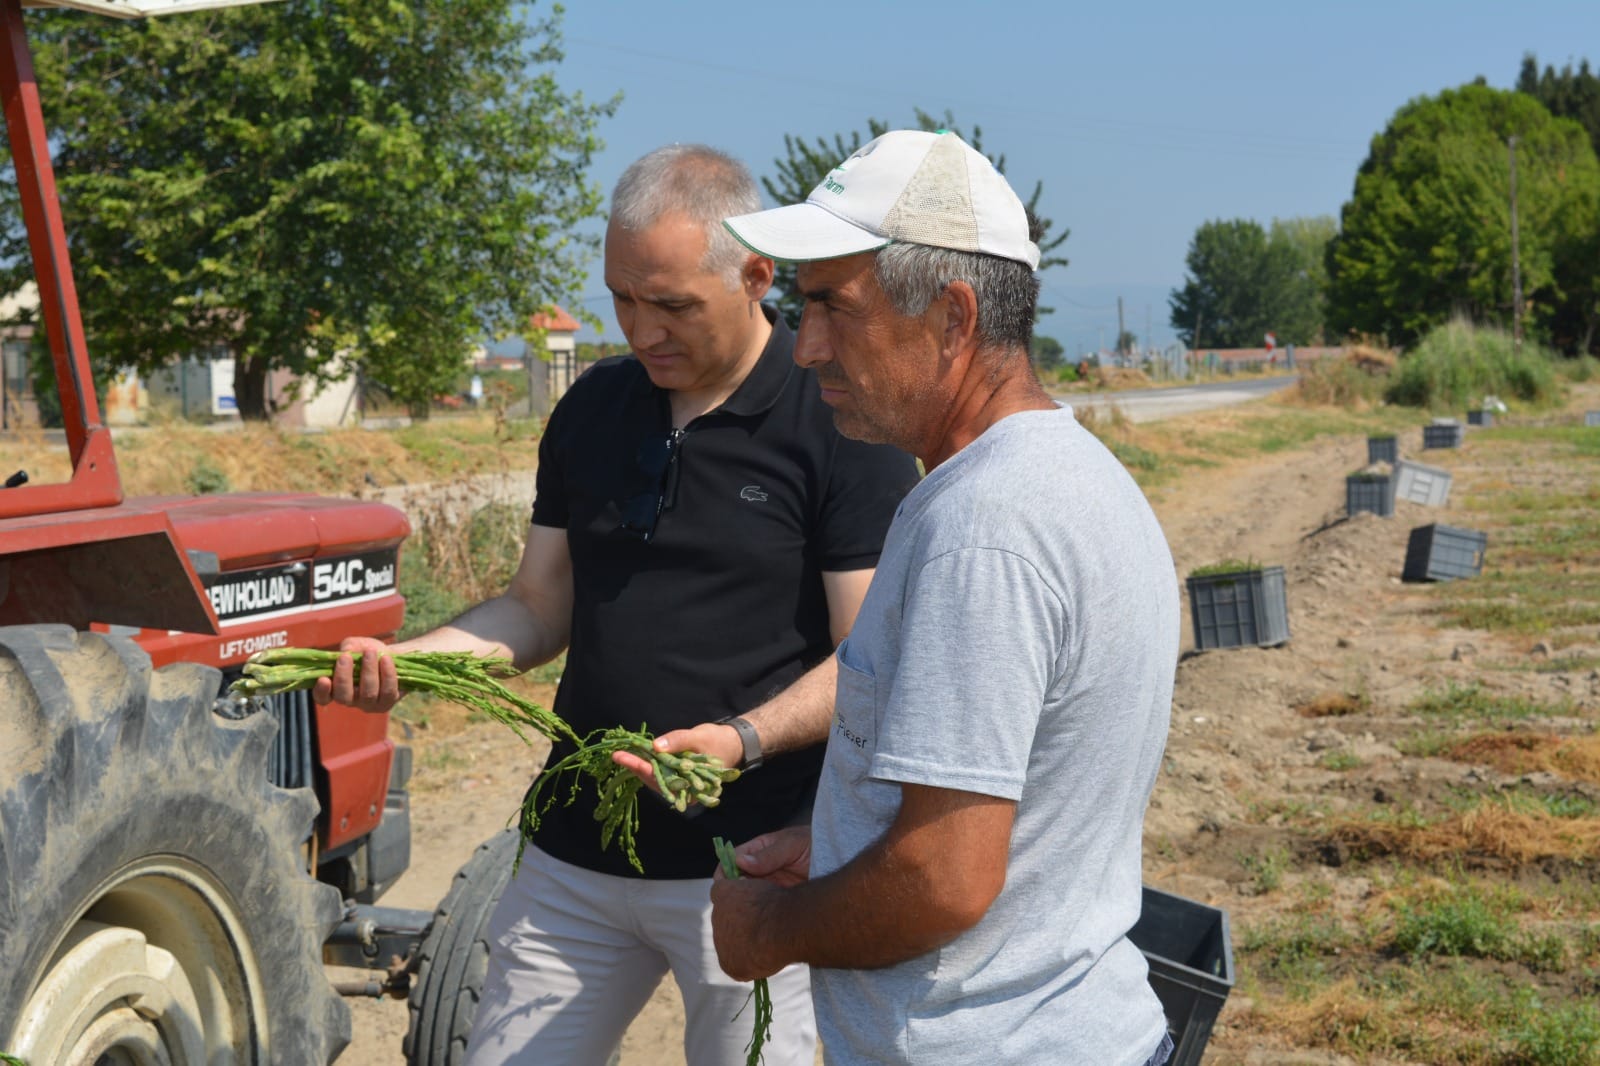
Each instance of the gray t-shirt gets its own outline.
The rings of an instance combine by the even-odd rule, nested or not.
[[[829,1064],[1142,1064],[1166,1032],[1162,1008],[1148,984],[1146,960],[1125,935],[1140,914],[1141,827],[1166,738],[1179,638],[1177,579],[1164,535],[1140,490],[1113,456],[1064,409],[1011,414],[926,477],[901,505],[850,637],[840,648],[836,709],[813,818],[812,877],[830,874],[881,838],[898,812],[902,782],[968,791],[1017,801],[1004,889],[978,924],[940,950],[876,971],[813,969],[813,992],[824,1050]]]

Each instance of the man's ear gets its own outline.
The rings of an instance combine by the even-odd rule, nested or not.
[[[755,302],[761,300],[771,288],[775,274],[774,260],[751,253],[746,259],[741,271],[742,288],[747,297]]]
[[[943,346],[946,357],[954,357],[967,352],[976,346],[978,309],[975,292],[966,281],[952,281],[946,285],[940,299],[945,303],[945,312]]]

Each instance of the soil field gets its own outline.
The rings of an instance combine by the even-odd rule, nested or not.
[[[1400,454],[1449,471],[1453,489],[1442,509],[1399,500],[1393,518],[1344,514],[1345,476],[1367,462],[1363,430],[1218,465],[1192,466],[1149,491],[1183,574],[1229,557],[1285,566],[1291,639],[1280,647],[1185,653],[1179,665],[1166,762],[1146,818],[1146,882],[1229,911],[1238,979],[1209,1042],[1205,1063],[1259,1066],[1335,1063],[1586,1063],[1600,1059],[1600,743],[1600,430],[1582,430],[1582,410],[1600,407],[1600,386],[1580,386],[1566,410],[1468,430],[1461,449],[1421,451],[1420,427],[1401,432]],[[475,846],[504,825],[541,758],[499,728],[435,706],[394,727],[416,749],[412,867],[383,903],[432,907]],[[1436,521],[1488,533],[1482,577],[1440,585],[1401,581],[1409,531]],[[628,1066],[679,1066],[681,1008],[668,980],[627,1035],[621,1061]],[[399,1064],[407,1008],[398,1001],[354,1001],[356,1037],[340,1066]],[[1184,648],[1194,647],[1186,614]]]

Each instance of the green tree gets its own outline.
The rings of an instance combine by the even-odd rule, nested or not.
[[[358,362],[369,378],[415,406],[450,386],[477,336],[511,333],[546,304],[575,296],[596,241],[573,235],[572,225],[599,212],[600,193],[585,177],[598,120],[611,114],[617,101],[592,104],[558,87],[559,6],[541,17],[512,0],[290,0],[284,3],[126,22],[68,11],[29,15],[47,121],[59,133],[58,180],[91,352],[98,364],[151,370],[190,353],[224,345],[236,355],[236,398],[247,419],[269,415],[268,373],[281,368],[313,381],[328,381]],[[0,261],[8,291],[31,273],[14,192],[0,200]]]
[[[1138,336],[1131,331],[1123,330],[1118,333],[1116,345],[1116,351],[1126,354],[1136,352]]]
[[[1600,179],[1600,168],[1586,134],[1575,121],[1555,118],[1535,100],[1522,93],[1469,85],[1405,104],[1372,143],[1370,153],[1357,174],[1353,196],[1342,208],[1340,232],[1328,246],[1329,321],[1338,330],[1382,335],[1392,343],[1406,347],[1456,312],[1485,323],[1510,324],[1512,281],[1508,137],[1516,136],[1520,269],[1531,321],[1547,327],[1563,297],[1555,269],[1559,248],[1600,224],[1585,205]]]
[[[780,206],[801,203],[837,164],[851,155],[865,143],[897,127],[869,117],[866,137],[856,130],[847,135],[835,134],[831,140],[820,137],[809,143],[802,138],[785,134],[785,156],[774,161],[775,177],[761,178],[768,195]],[[1042,181],[1036,181],[1031,194],[1023,199],[1033,224],[1032,238],[1042,252],[1038,271],[1069,265],[1065,255],[1052,254],[1066,242],[1070,229],[1052,235],[1053,221],[1038,212],[1043,193]],[[969,134],[960,129],[948,109],[940,119],[919,108],[913,110],[917,128],[925,131],[948,130],[957,134],[969,145],[986,156],[1003,175],[1007,166],[1005,156],[988,154],[983,147],[981,127],[974,125]],[[795,292],[795,265],[778,263],[774,284],[780,293],[778,307],[792,327],[798,328],[803,302]],[[1038,316],[1048,314],[1052,309],[1040,306]]]
[[[1560,296],[1544,320],[1552,345],[1569,354],[1600,352],[1600,254],[1600,221],[1592,225],[1566,225],[1559,227],[1556,238],[1554,271]],[[1534,55],[1525,55],[1517,83],[1518,90],[1539,100],[1555,117],[1572,119],[1584,127],[1596,154],[1600,156],[1600,76],[1593,72],[1586,58],[1575,72],[1569,62],[1559,72],[1547,65],[1541,73]],[[1575,190],[1577,205],[1572,220],[1600,220],[1600,188]]]
[[[1538,99],[1555,117],[1573,119],[1584,127],[1596,152],[1600,156],[1600,75],[1592,72],[1587,59],[1582,60],[1577,71],[1568,63],[1559,72],[1548,64],[1541,73],[1535,55],[1527,54],[1523,59],[1517,83],[1517,90]]]
[[[1262,347],[1266,333],[1273,332],[1281,343],[1309,344],[1320,330],[1315,279],[1303,263],[1308,248],[1306,233],[1315,232],[1311,224],[1274,223],[1271,234],[1254,220],[1209,221],[1198,228],[1186,256],[1187,274],[1184,285],[1169,296],[1170,323],[1188,347]]]
[[[1060,365],[1064,357],[1064,347],[1055,337],[1036,335],[1031,339],[1030,354],[1031,360],[1036,368],[1043,370],[1053,370]]]
[[[629,353],[629,346],[623,342],[595,342],[581,341],[575,343],[575,356],[578,361],[585,362],[591,362],[617,355],[624,355]]]
[[[1268,233],[1269,245],[1283,247],[1292,261],[1292,277],[1277,305],[1277,336],[1283,344],[1318,344],[1324,340],[1327,284],[1326,263],[1327,244],[1337,232],[1338,222],[1331,215],[1285,219],[1274,219]]]

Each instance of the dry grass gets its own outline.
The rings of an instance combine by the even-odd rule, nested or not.
[[[1295,707],[1296,712],[1302,716],[1315,718],[1328,717],[1339,717],[1363,713],[1368,710],[1368,702],[1363,695],[1340,692],[1332,692],[1319,695]]]
[[[1133,423],[1119,404],[1096,404],[1087,403],[1074,407],[1074,416],[1079,424],[1104,441],[1109,437],[1126,438],[1132,431]]]
[[[1286,1037],[1293,1047],[1326,1047],[1361,1050],[1368,1046],[1388,1042],[1397,1024],[1393,1007],[1375,1000],[1365,992],[1354,978],[1345,978],[1302,1001],[1274,999],[1266,1009],[1252,1011],[1252,1028]],[[1409,1018],[1404,1027],[1411,1028]]]
[[[1136,368],[1127,368],[1100,366],[1091,371],[1094,387],[1115,390],[1149,387],[1154,383],[1144,371]]]
[[[1371,375],[1385,374],[1392,371],[1397,361],[1397,356],[1390,350],[1366,343],[1352,345],[1346,352],[1345,359],[1357,368]]]
[[[1548,814],[1516,811],[1495,803],[1486,803],[1471,810],[1428,825],[1414,826],[1380,822],[1350,822],[1333,828],[1332,839],[1355,849],[1378,855],[1392,855],[1423,862],[1469,855],[1503,860],[1518,865],[1530,865],[1550,858],[1580,862],[1600,858],[1600,818],[1559,818]]]
[[[1308,406],[1329,406],[1357,410],[1371,409],[1380,403],[1384,387],[1395,364],[1395,356],[1388,351],[1366,344],[1358,344],[1347,349],[1344,355],[1311,361],[1301,368],[1299,381],[1286,398],[1293,402]]]
[[[1545,734],[1519,733],[1486,733],[1467,738],[1442,753],[1451,760],[1488,766],[1507,774],[1523,774],[1542,771],[1555,773],[1574,779],[1600,784],[1600,735],[1566,738]]]
[[[130,496],[186,494],[210,491],[300,491],[344,496],[359,495],[378,485],[409,484],[509,469],[528,469],[534,465],[534,445],[513,435],[489,413],[440,419],[399,431],[350,429],[311,433],[259,423],[217,430],[179,421],[113,432],[123,489]],[[71,475],[66,446],[52,442],[42,431],[32,430],[0,439],[0,477],[26,469],[33,484],[60,483]]]

